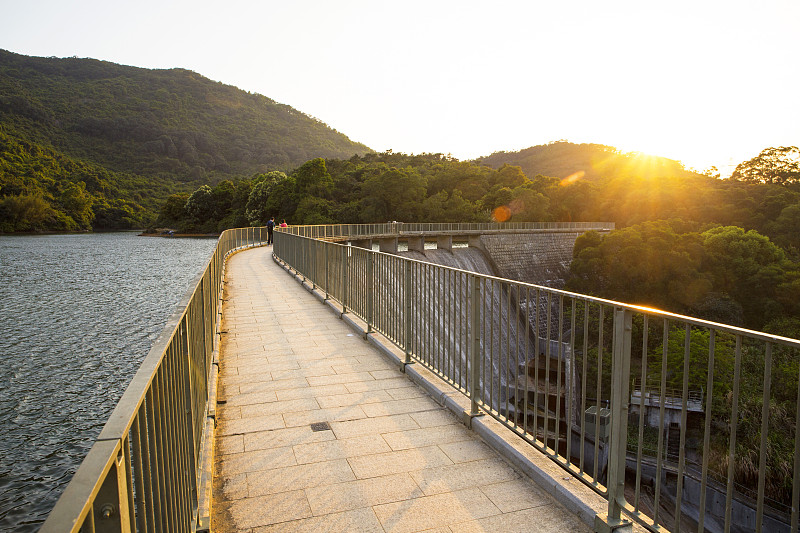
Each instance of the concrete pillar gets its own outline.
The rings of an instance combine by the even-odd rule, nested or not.
[[[370,250],[372,249],[372,239],[360,239],[356,240],[352,240],[351,243],[352,246],[359,247]]]
[[[388,238],[379,238],[379,251],[394,254],[398,253],[398,237],[390,237]]]
[[[485,253],[488,253],[482,239],[482,235],[470,235],[468,238],[468,245],[470,248],[474,248],[479,250]]]
[[[437,236],[437,249],[444,249],[452,252],[452,236],[446,235]]]
[[[424,252],[425,238],[421,236],[419,237],[408,237],[407,244],[408,242],[408,251]]]

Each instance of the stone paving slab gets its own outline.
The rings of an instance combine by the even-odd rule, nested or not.
[[[272,261],[271,248],[258,248],[234,255],[228,262],[223,317],[217,419],[212,530],[219,532],[350,532],[435,533],[509,531],[591,531],[584,524],[502,458],[409,379]]]

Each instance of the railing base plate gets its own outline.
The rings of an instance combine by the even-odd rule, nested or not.
[[[632,522],[624,519],[610,519],[607,514],[599,514],[595,516],[594,529],[595,533],[627,533],[632,532]]]
[[[472,429],[472,420],[475,418],[484,416],[484,412],[480,412],[475,414],[467,410],[464,410],[461,415],[462,421],[467,428]]]

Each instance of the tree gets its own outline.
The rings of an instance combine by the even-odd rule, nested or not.
[[[210,185],[202,185],[191,194],[187,200],[186,207],[187,214],[199,221],[206,219],[210,216],[213,207],[211,203],[212,191]]]
[[[705,251],[704,268],[713,278],[714,290],[728,295],[742,305],[745,325],[752,328],[760,329],[765,323],[780,313],[780,306],[776,300],[778,286],[787,281],[787,273],[791,267],[783,251],[765,236],[753,230],[747,231],[737,226],[723,226],[708,230],[701,235]]]
[[[503,164],[497,172],[497,173],[491,177],[490,186],[499,185],[502,187],[507,187],[512,189],[530,182],[520,167],[506,164]]]
[[[270,194],[274,185],[287,179],[287,175],[282,172],[275,171],[264,174],[258,175],[254,178],[255,184],[250,191],[245,208],[245,215],[248,221],[251,226],[264,226],[271,216],[277,216],[277,213],[271,213],[268,209],[268,202]]]
[[[404,169],[390,168],[367,179],[363,185],[365,218],[368,222],[385,222],[390,220],[409,221],[419,221],[421,214],[421,209],[426,193],[425,181],[415,169],[411,168]]]
[[[604,237],[594,232],[588,232],[576,240],[567,289],[596,294],[607,298],[685,313],[703,301],[712,287],[711,279],[701,269],[704,255],[701,237],[696,233],[680,233],[675,230],[676,222],[658,221],[641,224],[615,231]]]
[[[85,183],[81,181],[76,183],[68,183],[64,188],[60,195],[59,202],[62,207],[64,212],[68,216],[75,222],[79,229],[86,230],[91,230],[91,223],[94,218],[94,214],[92,210],[92,197],[86,190]]]
[[[155,223],[157,227],[177,227],[188,215],[186,210],[186,206],[189,195],[185,193],[174,194],[167,198],[161,209],[158,217]]]
[[[301,198],[307,195],[315,196],[328,199],[331,195],[333,187],[333,179],[328,172],[326,165],[325,160],[321,158],[317,158],[306,162],[295,170],[292,174],[296,181],[297,193]]]
[[[731,176],[730,179],[752,183],[766,183],[782,185],[800,185],[800,149],[796,145],[786,147],[773,147],[765,149],[757,156],[738,165]]]
[[[15,195],[0,198],[0,231],[4,232],[29,231],[40,231],[50,227],[50,222],[56,218],[57,212],[41,197],[37,195]]]

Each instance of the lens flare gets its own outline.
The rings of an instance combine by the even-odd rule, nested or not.
[[[498,222],[505,222],[509,219],[511,215],[511,211],[508,207],[503,205],[498,207],[493,210],[492,215],[493,219]]]
[[[585,171],[581,170],[572,174],[561,180],[559,184],[561,186],[567,186],[575,183],[585,176]]]

